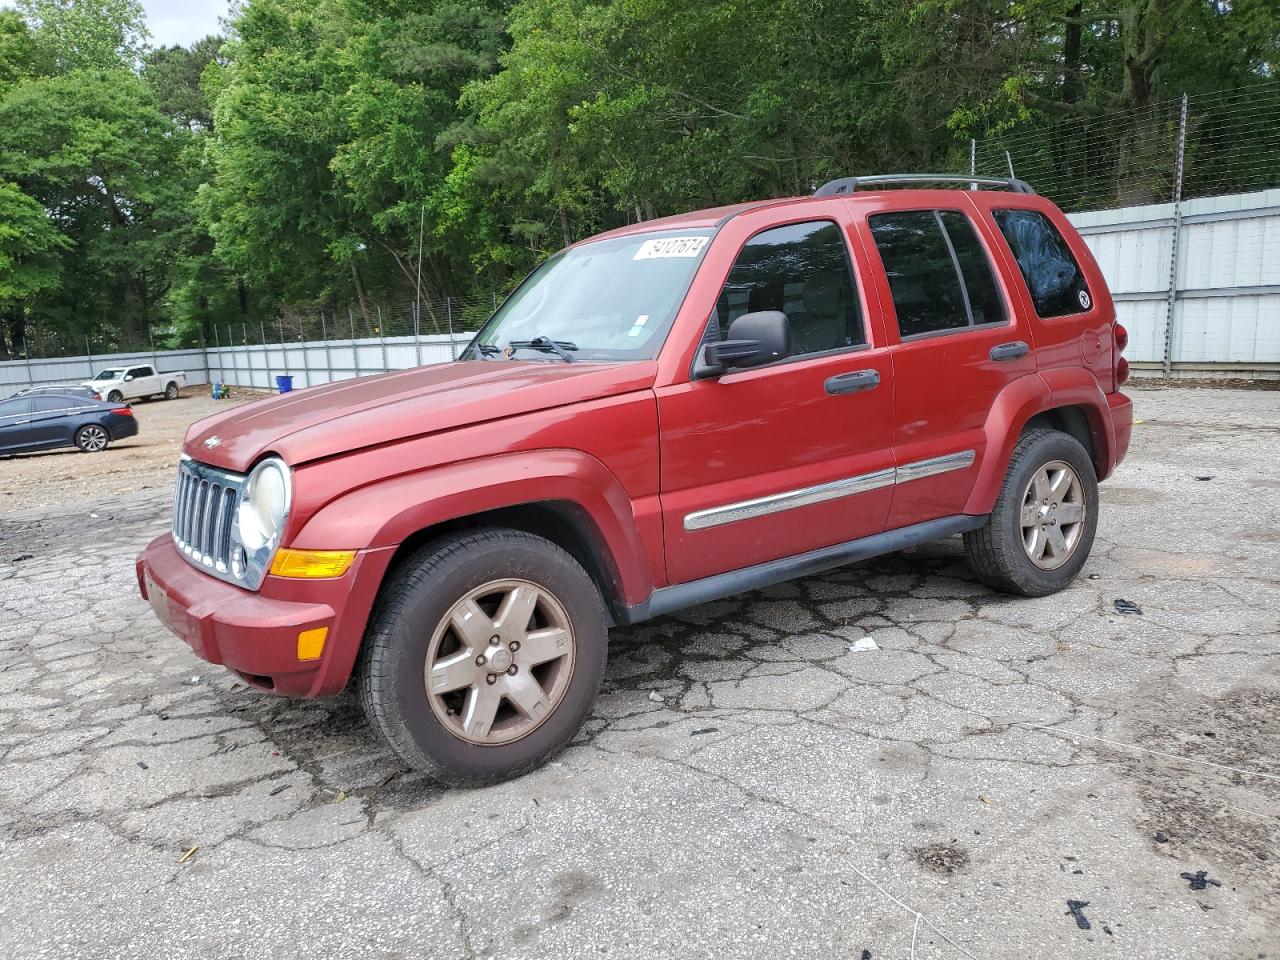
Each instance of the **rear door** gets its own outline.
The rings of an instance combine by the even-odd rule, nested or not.
[[[31,398],[15,398],[0,403],[0,451],[11,452],[28,448],[30,444],[30,414],[32,402]]]
[[[1036,363],[1029,325],[1011,306],[1012,298],[994,264],[1000,262],[993,253],[996,241],[963,193],[954,191],[909,192],[857,203],[867,238],[880,265],[874,276],[889,323],[894,374],[895,423],[893,440],[898,474],[887,525],[896,528],[962,512],[986,451],[984,425],[997,396],[1015,379],[1035,375]]]
[[[870,323],[866,296],[850,258],[848,213],[840,201],[797,207],[785,221],[773,210],[743,213],[722,227],[684,307],[703,319],[703,342],[725,338],[732,321],[748,311],[779,310],[787,314],[792,336],[792,355],[778,362],[709,379],[691,380],[685,366],[677,382],[657,388],[661,436],[662,508],[669,582],[681,583],[881,532],[887,512],[892,485],[892,372],[882,333]]]

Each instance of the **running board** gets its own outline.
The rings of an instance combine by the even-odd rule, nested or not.
[[[987,522],[988,516],[956,515],[933,520],[717,575],[655,590],[647,601],[623,609],[619,625],[630,625],[679,610],[804,576],[812,575],[836,567],[890,553],[979,528]]]

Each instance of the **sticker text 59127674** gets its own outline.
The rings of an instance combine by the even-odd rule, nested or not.
[[[636,252],[633,259],[640,260],[671,258],[692,258],[698,256],[710,237],[702,236],[676,236],[646,240]]]

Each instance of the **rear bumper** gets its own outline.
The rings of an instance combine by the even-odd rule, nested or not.
[[[206,661],[227,666],[252,685],[291,696],[314,697],[337,695],[348,683],[376,592],[394,548],[361,552],[350,570],[341,578],[305,581],[268,577],[257,594],[212,577],[193,567],[179,552],[168,534],[155,539],[136,559],[138,587],[160,620]],[[298,660],[298,634],[320,628],[328,631],[321,657],[311,660]]]
[[[108,414],[104,424],[112,440],[116,441],[137,435],[139,429],[136,417],[113,414]]]
[[[1130,445],[1133,421],[1132,400],[1123,393],[1116,392],[1107,395],[1109,411],[1114,438],[1113,454],[1107,472],[1109,476],[1126,455]]]

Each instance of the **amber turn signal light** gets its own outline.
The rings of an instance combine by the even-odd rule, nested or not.
[[[310,550],[302,550],[282,548],[276,553],[270,568],[270,575],[297,579],[334,578],[342,576],[350,567],[356,555],[356,551]]]
[[[319,659],[322,655],[328,631],[328,627],[321,627],[300,632],[297,639],[297,659],[302,661]]]

